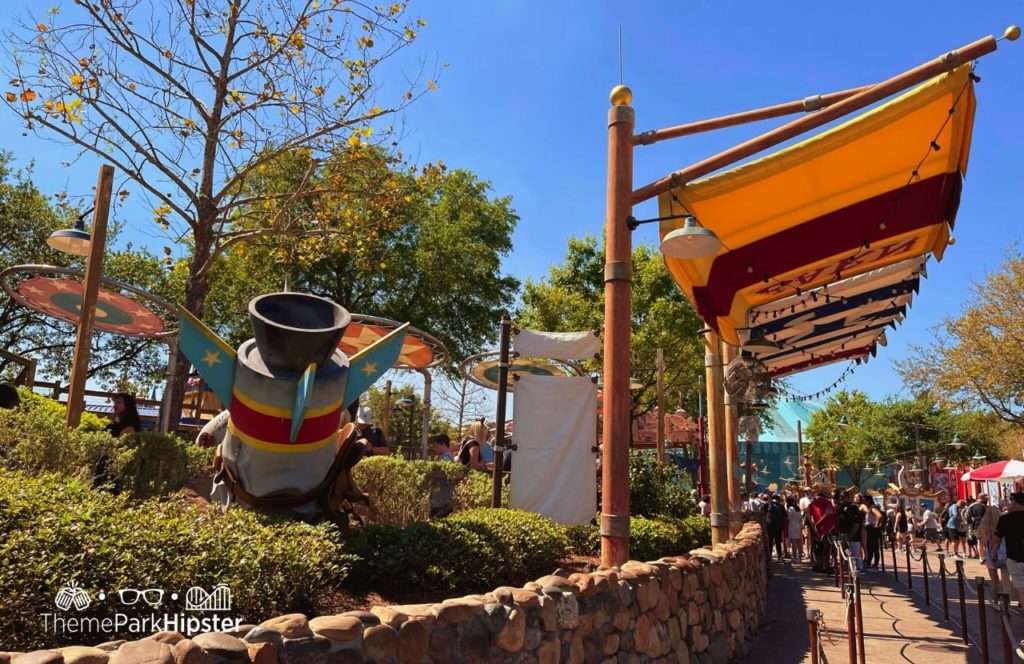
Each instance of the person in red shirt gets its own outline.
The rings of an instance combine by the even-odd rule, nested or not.
[[[827,550],[826,536],[836,528],[836,510],[832,501],[827,497],[823,491],[819,491],[814,499],[810,504],[807,511],[807,519],[809,523],[809,529],[813,539],[814,571],[829,572],[825,565]]]

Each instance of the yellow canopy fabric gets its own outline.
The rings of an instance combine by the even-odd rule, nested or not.
[[[665,258],[669,271],[705,321],[720,332],[725,341],[736,346],[740,340],[736,329],[745,327],[747,310],[829,283],[929,252],[941,258],[957,208],[962,177],[966,171],[975,106],[970,67],[966,64],[857,117],[809,139],[723,173],[673,189],[659,197],[660,216],[690,213],[720,237],[724,245],[715,257],[693,260]],[[660,223],[662,237],[683,223],[677,219]]]

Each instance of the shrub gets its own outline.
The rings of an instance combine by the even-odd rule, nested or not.
[[[493,480],[490,474],[477,471],[469,471],[467,466],[467,472],[464,478],[454,488],[454,512],[478,508],[490,507],[493,488]],[[502,486],[501,507],[509,507],[509,486],[503,482]]]
[[[93,604],[74,617],[111,617],[118,610],[131,614],[128,608],[97,600],[100,589],[110,594],[121,588],[164,588],[164,611],[182,611],[182,602],[168,599],[172,591],[182,596],[191,585],[211,589],[217,584],[226,583],[232,594],[232,615],[251,621],[292,611],[311,612],[316,598],[341,583],[353,558],[345,554],[334,528],[284,521],[239,508],[222,515],[216,508],[199,508],[179,499],[133,503],[122,497],[95,491],[82,482],[51,474],[35,477],[17,472],[0,474],[0,598],[0,624],[4,625],[2,649],[23,650],[103,640],[109,635],[76,633],[65,635],[44,631],[43,613],[54,613],[54,599],[60,588],[72,583],[85,589],[93,599]]]
[[[574,555],[587,556],[594,556],[600,554],[600,533],[598,525],[589,524],[585,525],[571,525],[563,527],[570,544],[570,550]]]
[[[142,432],[132,437],[119,439],[116,458],[113,464],[113,474],[121,488],[130,491],[134,497],[146,498],[177,491],[200,472],[212,464],[212,450],[201,448],[190,442],[173,435],[150,432]]]
[[[568,542],[559,527],[541,516],[508,509],[478,509],[457,516],[430,522],[415,522],[403,528],[386,525],[372,525],[353,530],[346,543],[348,550],[359,557],[350,578],[357,587],[399,592],[415,588],[419,591],[440,592],[485,590],[497,585],[520,583],[552,568],[568,549]]]
[[[491,477],[484,473],[471,471],[463,465],[445,461],[404,460],[399,455],[387,456],[374,456],[363,460],[352,469],[355,482],[370,496],[369,522],[400,527],[430,518],[432,497],[437,503],[451,506],[454,511],[490,506],[491,492]],[[503,502],[507,504],[507,487],[503,492]]]
[[[135,497],[148,497],[177,490],[211,462],[211,452],[171,435],[152,432],[145,432],[116,439],[83,416],[83,426],[69,430],[64,423],[64,407],[58,403],[23,390],[22,410],[0,410],[0,466],[32,473],[57,472],[91,482],[101,475],[101,480],[117,488],[130,491]]]
[[[414,521],[424,521],[430,517],[430,499],[433,492],[444,490],[443,485],[453,486],[465,479],[468,467],[445,461],[406,461],[398,456],[373,456],[362,461],[353,468],[353,479],[370,497],[369,522],[402,527]]]
[[[654,454],[649,451],[630,451],[629,458],[630,507],[634,515],[649,517],[664,515],[680,518],[690,516],[694,511],[689,495],[690,481],[685,471],[671,463],[659,463]]]
[[[681,554],[710,543],[710,521],[705,517],[698,515],[682,519],[664,516],[651,519],[634,515],[630,521],[631,534],[630,547],[630,558],[643,561],[654,560],[664,556]]]
[[[550,572],[552,563],[565,557],[570,549],[570,543],[563,528],[541,515],[520,510],[479,508],[458,513],[447,520],[476,530],[483,535],[495,539],[495,547],[500,553],[499,567],[505,568],[505,578],[531,577]]]

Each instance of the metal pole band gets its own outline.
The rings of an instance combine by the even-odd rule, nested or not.
[[[620,261],[610,261],[605,264],[604,275],[605,284],[612,281],[618,281],[631,282],[631,266],[630,262]]]
[[[727,527],[729,524],[729,514],[725,513],[720,513],[712,512],[710,515],[710,525],[713,527]]]
[[[601,527],[600,532],[601,536],[608,537],[628,538],[630,533],[629,528],[629,518],[623,516],[608,514],[601,514]]]
[[[724,404],[727,408],[734,406],[733,398],[728,392],[724,392]]]
[[[632,107],[623,105],[610,107],[608,113],[608,126],[610,127],[616,124],[627,122],[626,123],[635,123],[635,112]]]
[[[718,354],[710,353],[705,355],[705,368],[712,368],[720,365],[721,363]]]
[[[806,617],[808,621],[817,621],[821,614],[820,610],[812,608],[808,608],[806,611]]]

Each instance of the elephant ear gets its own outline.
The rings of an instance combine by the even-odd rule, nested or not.
[[[179,308],[179,347],[220,401],[226,405],[231,403],[235,371],[236,353],[224,341],[197,318],[183,308]]]

